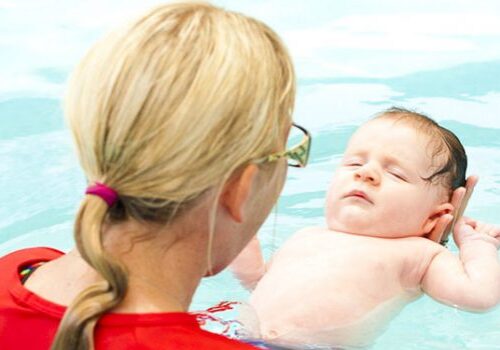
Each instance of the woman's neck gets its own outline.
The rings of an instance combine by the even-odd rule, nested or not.
[[[130,227],[124,228],[119,226],[109,229],[106,233],[105,245],[107,250],[126,267],[128,274],[128,289],[123,301],[115,308],[114,312],[128,312],[137,313],[179,311],[187,311],[200,280],[206,274],[207,250],[207,243],[203,238],[203,234],[191,227],[189,233],[178,225],[160,228],[142,235],[134,241],[133,236],[129,243],[124,246],[123,232],[138,232],[138,227]]]
[[[128,273],[128,291],[122,303],[116,308],[115,312],[132,312],[137,313],[175,311],[187,311],[197,287],[206,270],[206,255],[192,252],[193,247],[187,242],[181,241],[176,242],[167,248],[146,243],[144,246],[137,246],[119,260],[126,262]]]
[[[124,299],[112,312],[129,313],[183,312],[188,310],[193,296],[201,279],[206,273],[207,267],[206,242],[203,238],[203,234],[196,233],[174,232],[171,227],[166,233],[160,231],[148,234],[146,239],[125,241],[123,236],[132,237],[131,232],[136,232],[133,227],[125,227],[121,225],[107,228],[103,235],[105,251],[123,264],[128,274],[128,287]],[[27,281],[25,286],[35,293],[55,303],[67,306],[79,293],[92,284],[102,280],[99,274],[85,262],[77,250],[73,249],[67,254],[40,267]],[[55,284],[65,286],[65,288],[53,289]]]

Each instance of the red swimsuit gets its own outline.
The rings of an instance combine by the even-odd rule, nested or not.
[[[11,349],[22,350],[45,350],[49,348],[65,309],[63,306],[53,303],[38,296],[24,287],[21,279],[33,271],[37,264],[52,260],[62,255],[62,252],[49,248],[31,248],[17,251],[0,258],[0,349],[5,350]],[[184,349],[201,350],[255,350],[255,347],[200,329],[196,316],[188,313],[112,314],[105,314],[99,321],[95,331],[95,349],[117,350],[142,349],[180,350]]]

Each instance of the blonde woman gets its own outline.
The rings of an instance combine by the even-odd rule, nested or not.
[[[186,312],[202,277],[213,275],[225,268],[249,242],[268,215],[282,188],[288,164],[304,167],[307,162],[310,138],[306,130],[291,123],[295,92],[295,78],[290,58],[278,36],[262,22],[206,4],[178,3],[161,6],[107,36],[93,47],[72,75],[66,99],[66,115],[88,185],[77,216],[74,229],[76,248],[66,254],[49,248],[32,248],[14,252],[0,259],[0,349],[59,350],[78,349],[205,349],[254,349],[248,345],[200,330],[193,316]],[[285,150],[287,136],[291,127],[300,129],[305,137],[297,147]],[[446,221],[437,226],[444,230]]]
[[[276,201],[285,179],[288,158],[295,166],[305,166],[310,139],[305,129],[303,143],[293,150],[284,150],[290,128],[295,92],[295,78],[290,58],[281,41],[271,29],[259,21],[206,4],[178,3],[161,6],[107,36],[93,47],[72,75],[65,101],[65,113],[75,141],[79,159],[89,185],[78,212],[74,228],[76,248],[66,254],[49,248],[35,248],[14,252],[0,259],[0,349],[218,349],[250,349],[254,347],[200,330],[194,317],[186,312],[202,277],[216,274],[228,265],[256,233]]]

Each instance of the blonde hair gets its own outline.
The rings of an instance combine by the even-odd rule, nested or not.
[[[81,204],[75,224],[75,239],[80,255],[103,277],[103,281],[87,288],[69,306],[58,329],[52,349],[93,349],[93,334],[95,325],[100,316],[120,303],[126,293],[128,278],[124,265],[104,252],[101,235],[103,223],[133,219],[144,222],[166,223],[175,218],[179,210],[187,207],[204,193],[219,186],[240,166],[283,147],[285,130],[293,108],[295,92],[295,78],[290,58],[279,37],[268,27],[257,20],[203,3],[177,3],[157,7],[134,22],[110,34],[94,46],[73,73],[67,94],[65,113],[75,140],[80,162],[89,183],[101,182],[119,192],[119,202],[110,208],[99,197],[87,195]]]

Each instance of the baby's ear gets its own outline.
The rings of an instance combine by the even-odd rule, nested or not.
[[[444,220],[448,222],[445,216],[449,216],[453,213],[454,209],[453,205],[450,203],[444,203],[437,206],[430,214],[423,226],[423,231],[426,237],[436,242],[440,242],[445,229],[447,225],[440,225],[440,221]]]

